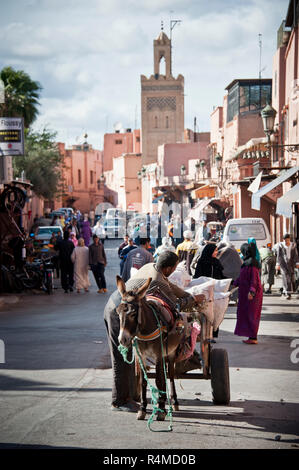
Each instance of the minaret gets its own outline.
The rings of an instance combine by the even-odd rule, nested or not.
[[[141,111],[142,143],[142,161],[143,165],[157,162],[158,145],[169,143],[183,142],[184,124],[184,77],[180,74],[176,79],[172,75],[171,41],[162,29],[160,33],[153,43],[154,51],[154,74],[148,78],[141,74]],[[165,74],[161,74],[161,61],[165,59]]]

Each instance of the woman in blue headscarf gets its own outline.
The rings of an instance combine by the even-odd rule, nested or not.
[[[234,334],[240,336],[248,336],[248,340],[242,340],[246,344],[257,344],[257,336],[261,315],[263,296],[263,292],[259,275],[259,263],[255,256],[254,243],[244,243],[241,247],[241,252],[243,256],[243,264],[241,268],[240,275],[238,279],[234,281],[234,285],[239,287],[239,291],[237,313],[237,322]]]
[[[259,266],[259,269],[261,269],[261,257],[256,243],[256,239],[251,237],[249,238],[248,239],[248,244],[250,244],[251,245],[255,252],[255,258],[258,262]]]

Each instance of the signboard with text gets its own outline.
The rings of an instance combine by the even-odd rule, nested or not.
[[[12,156],[16,155],[23,156],[24,154],[24,127],[23,118],[12,118],[0,117],[0,155],[5,156]]]

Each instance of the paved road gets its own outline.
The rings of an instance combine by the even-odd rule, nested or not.
[[[111,384],[111,369],[103,318],[103,308],[110,294],[97,294],[93,279],[90,294],[64,294],[57,281],[57,288],[51,297],[42,293],[8,297],[9,302],[0,307],[0,338],[5,342],[5,363],[0,365],[0,447],[28,446],[56,448],[143,449],[157,449],[274,448],[289,449],[299,447],[299,365],[296,361],[299,356],[292,343],[297,337],[299,346],[299,308],[297,298],[287,302],[276,295],[265,297],[260,328],[259,346],[242,345],[241,339],[233,335],[236,318],[236,306],[230,306],[221,327],[220,336],[215,346],[227,349],[229,355],[231,390],[231,405],[226,407],[214,406],[212,402],[210,381],[178,380],[177,387],[181,408],[174,416],[173,432],[149,432],[145,422],[137,422],[134,414],[110,412]],[[109,292],[114,290],[118,264],[116,249],[120,242],[108,240],[105,246],[109,262],[106,272]],[[168,423],[154,423],[153,428],[159,430],[167,430]]]

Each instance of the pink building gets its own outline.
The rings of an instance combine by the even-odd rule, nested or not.
[[[51,201],[51,209],[56,209],[60,207],[72,207],[80,209],[81,212],[88,212],[95,209],[98,204],[104,202],[103,166],[102,161],[103,156],[101,151],[94,149],[86,142],[80,145],[75,145],[70,149],[66,149],[64,143],[58,143],[59,149],[64,158],[64,167],[63,171],[64,185],[64,190],[60,200]]]
[[[120,131],[113,133],[105,134],[104,137],[103,162],[103,170],[104,172],[113,170],[113,158],[118,157],[124,154],[129,154],[133,153],[138,154],[141,152],[140,135],[140,130],[134,130],[132,133],[131,129],[127,129],[126,132],[120,132]]]
[[[277,240],[281,240],[283,233],[287,231],[293,234],[295,239],[299,240],[299,150],[299,35],[298,30],[299,0],[290,0],[285,20],[283,20],[277,34],[277,49],[273,59],[273,75],[272,106],[276,112],[274,131],[271,137],[271,164],[273,168],[286,169],[284,175],[278,174],[276,180],[270,185],[263,187],[253,198],[257,203],[266,200],[274,191],[274,217],[273,232]]]
[[[181,203],[186,199],[186,186],[191,185],[193,190],[193,184],[198,177],[197,172],[199,172],[199,161],[202,169],[204,161],[205,171],[209,172],[208,147],[210,140],[210,132],[193,134],[191,130],[185,130],[185,137],[190,141],[186,143],[163,144],[158,147],[158,154],[157,163],[143,166],[142,191],[143,212],[155,212],[159,207],[156,203],[156,199],[158,195],[164,194],[163,201],[173,201]]]
[[[105,190],[104,194],[105,202],[109,202],[114,206],[119,207],[125,210],[135,205],[141,206],[141,184],[138,178],[138,174],[141,170],[141,155],[140,130],[135,130],[127,129],[126,132],[117,132],[109,134],[105,134],[104,139],[103,161],[105,182]]]
[[[231,212],[234,217],[257,217],[256,212],[250,207],[251,195],[247,190],[251,181],[262,165],[269,167],[270,161],[270,154],[265,145],[266,141],[260,112],[271,99],[271,79],[234,79],[226,88],[227,93],[224,97],[222,106],[216,107],[211,114],[211,143],[209,147],[210,159],[210,173],[211,179],[209,183],[211,188],[216,186],[214,200],[231,208]],[[263,205],[263,213],[269,225],[269,207]],[[205,193],[199,189],[198,194]]]

